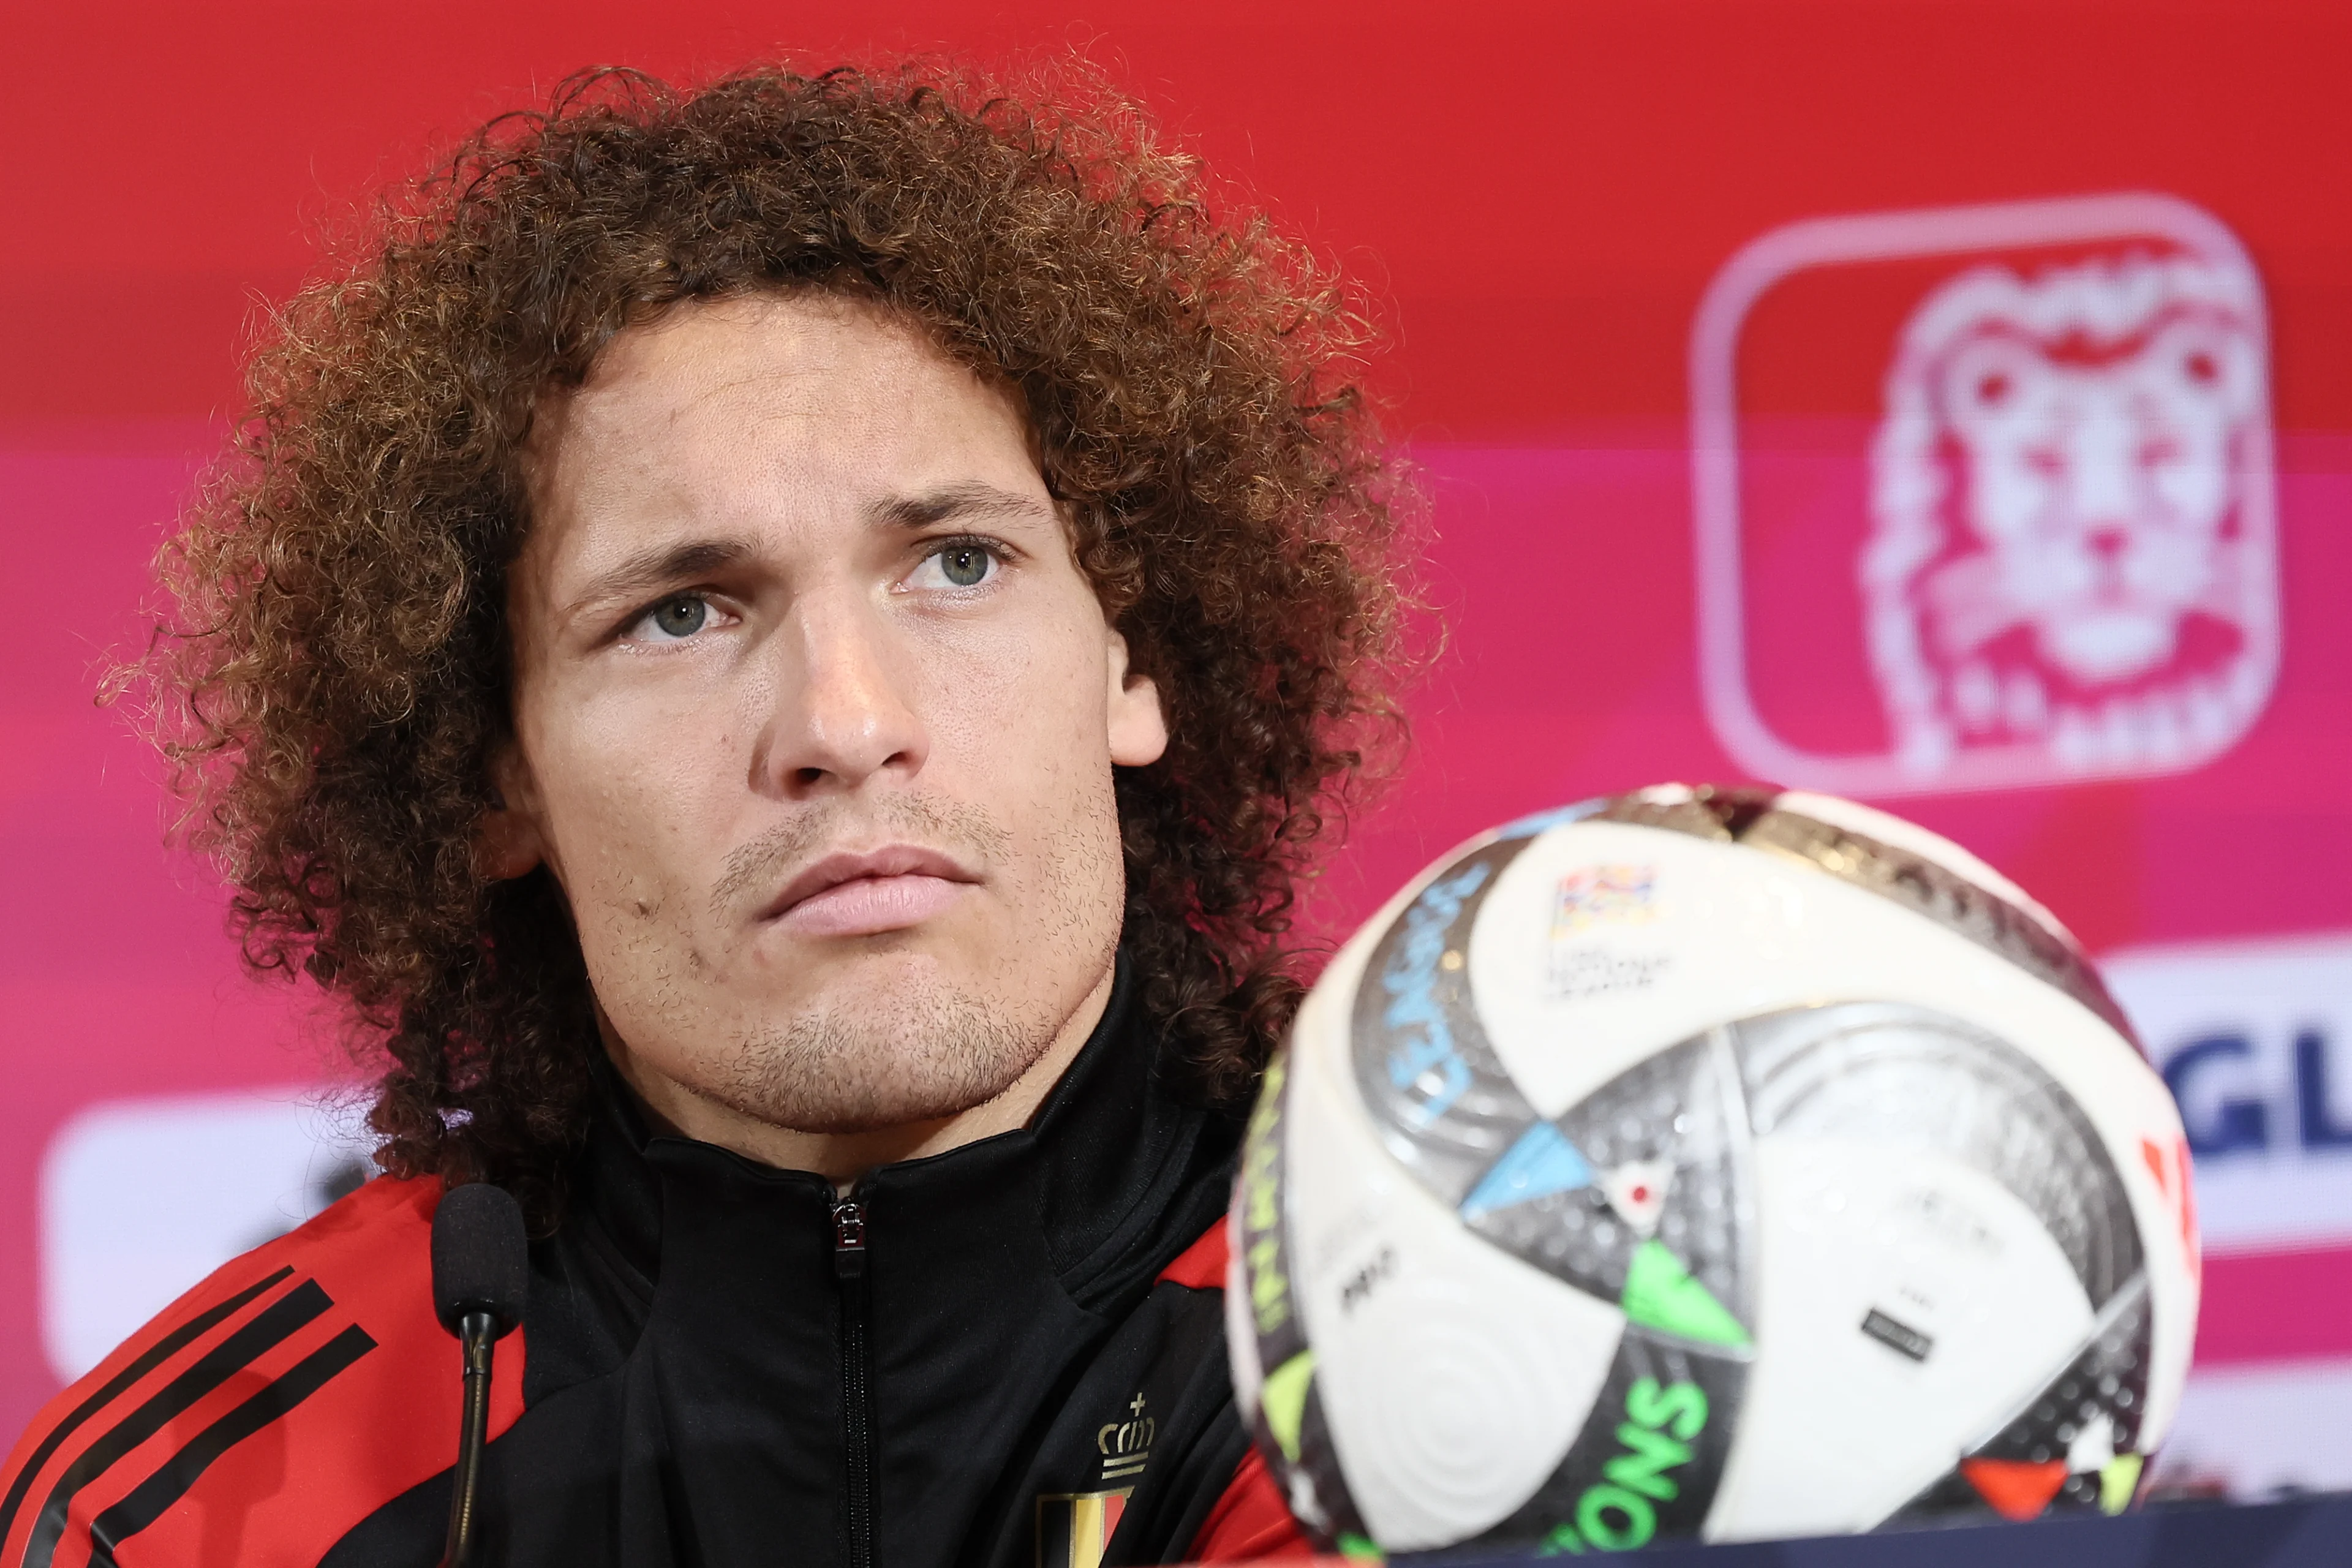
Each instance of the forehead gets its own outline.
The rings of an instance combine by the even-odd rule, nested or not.
[[[1043,495],[1024,423],[1011,394],[942,353],[919,328],[877,304],[819,291],[687,302],[615,336],[583,385],[545,398],[526,452],[525,478],[533,500],[534,539],[622,513],[641,523],[683,512],[740,523],[775,511],[780,495],[790,495],[794,514],[866,503],[885,493],[968,479]]]

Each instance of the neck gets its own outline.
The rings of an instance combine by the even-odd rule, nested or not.
[[[999,1095],[944,1117],[849,1131],[814,1131],[775,1125],[721,1103],[659,1070],[628,1049],[599,1015],[604,1046],[618,1073],[636,1094],[654,1130],[710,1143],[773,1168],[814,1172],[845,1194],[866,1173],[879,1165],[929,1156],[1025,1126],[1085,1045],[1105,1013],[1114,984],[1115,966],[1108,969],[1027,1068]]]

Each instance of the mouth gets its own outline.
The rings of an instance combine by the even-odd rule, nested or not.
[[[806,937],[850,937],[878,934],[914,927],[947,910],[979,879],[977,874],[940,851],[916,845],[894,844],[862,852],[838,852],[824,857],[794,875],[760,911],[759,921]]]

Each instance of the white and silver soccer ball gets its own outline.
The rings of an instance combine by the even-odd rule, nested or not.
[[[1969,1509],[2013,1517],[2126,1505],[2179,1402],[2193,1341],[2199,1264],[2185,1144],[2175,1107],[2080,948],[2046,910],[1965,850],[1879,811],[1816,795],[1667,786],[1559,810],[1486,834],[1428,868],[1343,948],[1305,1003],[1253,1117],[1234,1194],[1227,1310],[1237,1398],[1297,1514],[1328,1543],[1410,1551],[1482,1542],[1620,1550],[1673,1537],[1731,1540],[1843,1532]]]

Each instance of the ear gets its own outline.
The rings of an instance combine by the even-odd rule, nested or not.
[[[479,874],[491,880],[513,879],[528,874],[545,860],[546,845],[539,825],[535,787],[517,745],[510,739],[501,746],[490,767],[496,805],[485,812],[476,827],[473,845],[474,863]]]
[[[1130,671],[1125,637],[1114,630],[1108,635],[1108,710],[1110,761],[1116,765],[1142,766],[1158,761],[1167,749],[1169,732],[1157,686],[1149,677]]]

